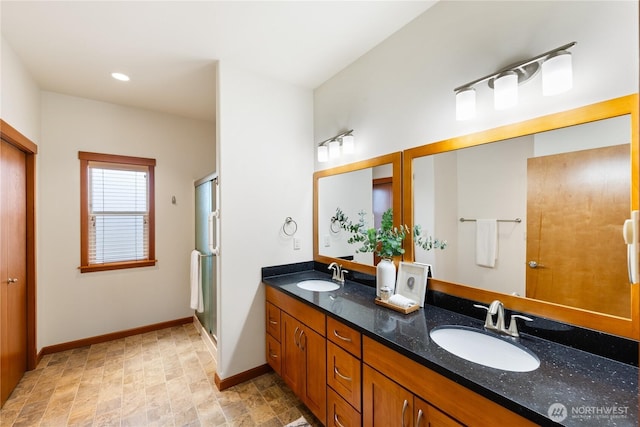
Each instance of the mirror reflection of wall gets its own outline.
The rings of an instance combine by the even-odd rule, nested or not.
[[[416,248],[415,261],[433,264],[435,278],[455,283],[460,283],[504,293],[530,296],[572,306],[593,309],[595,307],[584,307],[585,302],[577,300],[556,300],[543,292],[533,293],[526,285],[529,258],[540,255],[527,254],[527,231],[528,192],[527,159],[607,146],[628,145],[631,139],[630,117],[628,115],[488,144],[414,159],[414,223],[422,225],[431,233],[447,240],[449,245],[446,251],[423,251]],[[628,155],[623,168],[618,164],[612,167],[603,179],[616,179],[611,175],[622,174],[627,186],[621,190],[625,196],[618,208],[620,220],[603,226],[598,238],[620,243],[612,249],[590,244],[589,254],[595,258],[612,260],[608,253],[620,251],[623,260],[610,262],[626,275],[625,246],[620,235],[620,227],[630,210],[630,163]],[[522,219],[522,223],[498,222],[498,255],[494,268],[481,267],[475,263],[476,222],[459,222],[460,217],[475,219]],[[591,293],[597,295],[618,288],[620,306],[627,309],[600,310],[612,314],[629,317],[629,291],[627,282],[620,284],[619,274],[609,271],[607,277],[589,281],[597,290],[573,289],[572,294]],[[608,185],[596,182],[600,177],[592,171],[584,171],[584,176],[575,178],[584,186],[597,186]],[[579,212],[582,223],[597,210]],[[544,263],[557,265],[560,261],[549,259],[550,253]],[[613,209],[611,200],[606,200],[607,211]],[[557,182],[552,188],[561,188],[565,183]],[[597,222],[591,218],[590,228]],[[570,232],[574,240],[578,234]],[[549,232],[543,238],[550,240]],[[571,244],[580,245],[575,239]],[[557,200],[562,204],[567,200]]]
[[[358,221],[360,211],[365,211],[367,215],[368,225],[372,227],[379,225],[381,213],[392,207],[393,198],[391,186],[393,173],[391,164],[384,165],[323,177],[318,180],[318,231],[319,253],[325,256],[352,260],[358,263],[369,265],[374,265],[374,257],[372,253],[359,253],[357,244],[347,244],[349,235],[345,230],[341,230],[337,224],[332,225],[330,220],[336,213],[336,208],[340,208],[349,219],[354,222]]]

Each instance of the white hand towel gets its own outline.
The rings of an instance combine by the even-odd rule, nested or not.
[[[201,282],[200,252],[196,250],[191,251],[190,266],[190,286],[191,290],[190,307],[191,308],[200,312],[204,312],[203,301],[203,294]]]
[[[476,265],[493,268],[497,258],[497,219],[476,219]]]
[[[404,308],[408,308],[412,306],[417,304],[416,302],[404,296],[399,294],[395,294],[389,298],[388,303]]]

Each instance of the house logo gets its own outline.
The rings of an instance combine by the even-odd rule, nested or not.
[[[548,409],[548,415],[550,419],[556,422],[562,422],[567,418],[568,414],[567,408],[563,404],[559,403],[553,403]]]

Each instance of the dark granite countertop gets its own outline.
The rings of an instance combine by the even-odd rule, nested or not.
[[[313,292],[298,288],[295,283],[309,279],[330,279],[330,275],[314,270],[262,277],[263,282],[340,320],[360,331],[365,335],[399,352],[425,366],[540,425],[558,425],[549,417],[550,406],[565,405],[567,417],[558,424],[570,426],[638,426],[638,384],[639,372],[637,367],[525,334],[518,341],[537,355],[541,363],[537,370],[523,373],[502,371],[464,360],[442,349],[430,339],[429,332],[435,327],[443,325],[462,325],[482,329],[484,322],[455,312],[429,305],[413,313],[405,315],[374,304],[375,289],[349,280],[338,290],[330,292]]]

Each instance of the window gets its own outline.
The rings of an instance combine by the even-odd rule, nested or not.
[[[80,271],[87,272],[149,266],[155,265],[155,247],[154,178],[155,159],[142,158],[83,152],[78,152],[81,165],[81,262]]]

